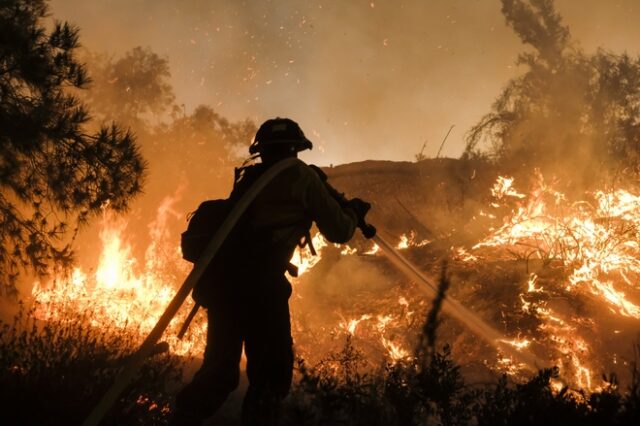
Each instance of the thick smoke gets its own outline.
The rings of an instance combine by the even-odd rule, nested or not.
[[[324,165],[371,159],[411,160],[427,139],[425,154],[434,156],[445,132],[451,124],[457,124],[443,151],[444,156],[457,156],[463,151],[463,133],[478,121],[504,82],[521,72],[513,63],[522,48],[512,31],[505,26],[498,1],[364,1],[342,2],[321,1],[297,2],[286,0],[258,2],[198,1],[181,2],[144,0],[133,3],[122,0],[98,3],[56,0],[51,5],[57,19],[69,19],[81,26],[83,44],[92,51],[125,52],[136,46],[147,46],[170,61],[172,80],[178,102],[190,111],[200,104],[209,104],[229,119],[240,120],[249,117],[258,122],[275,115],[290,116],[298,120],[322,150],[316,150],[306,158]],[[557,7],[578,40],[590,51],[602,45],[618,51],[631,49],[640,32],[636,24],[640,11],[633,0],[617,1],[615,6],[592,0],[586,2],[558,1]]]
[[[96,13],[101,19],[90,18],[70,2],[58,1],[53,8],[64,16],[76,16],[86,35],[85,45],[92,50],[123,51],[142,44],[169,58],[178,102],[190,110],[200,103],[209,104],[226,116],[235,120],[249,117],[259,122],[268,117],[279,115],[296,118],[319,148],[308,157],[322,164],[349,162],[366,158],[411,159],[427,138],[426,154],[434,155],[445,132],[454,121],[460,129],[465,129],[478,118],[488,99],[511,74],[509,52],[518,43],[513,39],[505,45],[494,46],[494,36],[507,32],[500,22],[498,8],[447,2],[411,2],[404,5],[393,2],[352,2],[339,4],[330,2],[191,2],[177,6],[164,2],[143,3],[139,9],[132,10],[129,5],[113,3]],[[461,148],[461,132],[453,134],[443,152],[447,155],[459,155]],[[480,105],[468,106],[473,99],[486,99]],[[143,26],[130,26],[131,20],[145,21]],[[484,64],[484,75],[478,75],[478,64]],[[496,25],[483,25],[487,21],[494,21]]]
[[[555,9],[552,0],[503,0],[502,10],[508,24],[528,48],[519,58],[519,63],[526,69],[523,75],[509,81],[489,113],[469,132],[467,154],[486,154],[510,171],[519,170],[529,174],[534,167],[561,176],[564,181],[592,186],[610,171],[618,175],[627,168],[636,171],[639,153],[640,126],[638,122],[640,99],[640,60],[625,53],[617,54],[601,49],[594,54],[585,52],[571,39],[569,29]]]

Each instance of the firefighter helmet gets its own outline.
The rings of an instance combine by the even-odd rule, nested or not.
[[[252,154],[261,153],[270,146],[283,145],[288,144],[297,152],[312,148],[312,142],[307,139],[300,127],[296,122],[290,119],[277,117],[277,118],[268,120],[261,125],[257,132],[253,142],[248,150]]]

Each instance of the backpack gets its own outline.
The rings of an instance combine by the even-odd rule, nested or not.
[[[205,251],[209,242],[221,227],[236,203],[248,189],[260,176],[264,172],[264,168],[258,165],[237,169],[232,193],[228,199],[207,200],[201,203],[198,208],[187,216],[188,222],[187,228],[181,235],[181,248],[184,259],[195,264]],[[192,297],[200,305],[207,307],[212,299],[216,284],[224,280],[234,259],[243,255],[249,245],[255,245],[255,233],[251,228],[248,216],[248,211],[245,211],[233,228],[207,267],[205,273],[194,287]]]
[[[203,253],[208,243],[227,217],[233,206],[231,199],[219,199],[215,200],[208,200],[201,203],[196,210],[187,216],[188,224],[186,231],[181,234],[181,246],[183,258],[192,263],[196,263],[199,258]]]
[[[201,280],[195,285],[192,295],[193,299],[202,306],[207,307],[213,296],[215,284],[226,279],[229,272],[236,273],[233,267],[241,257],[245,263],[252,265],[268,264],[272,267],[282,267],[282,271],[288,271],[291,276],[297,276],[297,267],[289,262],[290,254],[269,242],[271,234],[269,229],[258,230],[252,228],[250,221],[250,209],[246,210],[235,225],[208,266]],[[203,253],[211,239],[222,225],[236,203],[267,169],[261,164],[236,169],[234,189],[228,199],[207,200],[201,203],[195,211],[189,214],[187,230],[181,234],[181,247],[184,259],[195,264]],[[315,253],[308,230],[303,241],[299,243],[300,247],[308,245],[313,255]],[[309,228],[312,223],[309,218]]]
[[[195,264],[203,253],[210,240],[220,228],[235,204],[265,170],[259,165],[241,167],[235,170],[234,189],[228,199],[207,200],[201,203],[198,208],[187,216],[188,224],[186,231],[181,234],[181,248],[184,259]],[[211,262],[210,268],[216,269],[216,264],[220,263],[219,259],[229,257],[225,255],[233,245],[237,245],[239,237],[246,235],[248,230],[247,216],[246,211],[240,218],[220,248],[218,253]]]

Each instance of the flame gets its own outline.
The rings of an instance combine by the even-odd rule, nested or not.
[[[380,342],[387,351],[389,357],[392,361],[397,362],[410,356],[410,352],[402,347],[401,345],[385,337],[386,328],[391,323],[395,323],[396,321],[392,315],[386,314],[388,315],[378,315],[376,327],[380,335]]]
[[[508,344],[519,350],[526,348],[530,346],[531,342],[530,340],[526,339],[516,338],[518,339],[503,340],[503,342]]]
[[[505,218],[505,223],[491,235],[474,246],[474,250],[486,247],[509,247],[511,251],[525,256],[559,260],[572,271],[565,288],[570,291],[586,291],[608,303],[621,315],[640,319],[640,307],[626,297],[625,293],[619,289],[620,285],[640,289],[637,284],[640,277],[640,248],[637,237],[640,226],[640,196],[621,189],[609,192],[597,191],[593,196],[596,202],[596,208],[589,208],[590,204],[583,202],[567,205],[565,195],[545,185],[543,178],[538,175],[538,186],[528,198],[526,205],[520,205],[512,215]],[[550,195],[554,204],[549,206],[548,201]],[[509,180],[509,188],[513,181]]]
[[[387,351],[389,357],[392,362],[397,362],[404,359],[408,358],[410,356],[410,352],[402,347],[401,345],[387,339],[383,336],[381,336],[381,342]]]
[[[637,296],[640,289],[640,247],[638,243],[638,231],[640,227],[640,196],[624,189],[600,190],[585,194],[586,198],[570,204],[566,196],[546,183],[540,173],[536,171],[534,188],[528,196],[516,191],[513,178],[499,177],[491,192],[495,200],[490,205],[499,211],[515,201],[515,205],[503,220],[503,224],[471,248],[473,252],[501,249],[503,253],[525,259],[537,258],[549,262],[556,261],[568,272],[553,290],[556,294],[563,291],[575,295],[587,295],[607,305],[612,312],[622,317],[640,319],[640,301],[627,295],[627,290]],[[545,334],[561,356],[554,361],[572,371],[574,384],[585,390],[593,389],[592,349],[580,332],[581,324],[589,319],[574,317],[565,318],[538,298],[551,294],[548,289],[538,283],[539,277],[532,273],[526,283],[526,291],[520,294],[521,310],[526,313],[534,313],[542,322],[537,328]],[[473,261],[461,251],[456,257],[464,261]],[[498,252],[484,256],[497,256]]]
[[[357,248],[353,248],[347,245],[344,245],[343,249],[341,251],[341,255],[345,256],[357,254],[358,251]]]
[[[463,262],[474,262],[478,260],[478,257],[470,253],[463,247],[459,247],[453,248],[452,246],[453,252],[452,256],[455,260],[459,260]]]
[[[527,285],[528,285],[527,292],[532,293],[540,293],[544,291],[542,287],[536,287],[536,282],[537,284],[538,277],[535,273],[531,273],[528,280]]]
[[[314,267],[321,259],[321,255],[324,248],[328,246],[328,243],[320,233],[316,233],[312,238],[312,244],[316,252],[316,257],[308,249],[296,248],[296,249],[291,259],[291,263],[298,267],[298,277],[300,277]]]
[[[181,217],[171,208],[177,199],[167,196],[158,209],[156,218],[149,226],[150,243],[141,262],[133,254],[132,244],[127,237],[127,222],[105,211],[101,220],[100,238],[102,247],[94,273],[75,267],[69,276],[57,276],[46,282],[35,281],[32,294],[38,307],[36,314],[39,319],[64,318],[67,314],[91,312],[91,325],[96,327],[113,326],[130,330],[142,340],[153,327],[193,265],[182,259],[181,251],[176,238],[169,230],[168,223],[171,216]],[[202,311],[196,316],[183,340],[178,340],[176,334],[194,303],[189,297],[166,331],[164,337],[173,352],[179,355],[199,355],[203,353],[206,342],[206,321]],[[291,261],[299,267],[299,276],[309,271],[321,259],[320,255],[327,242],[319,233],[311,240],[319,256],[312,256],[308,250],[297,249]]]
[[[102,215],[100,236],[102,250],[94,273],[76,267],[69,276],[58,276],[45,283],[35,282],[32,294],[37,305],[36,315],[39,319],[64,318],[66,314],[90,312],[90,325],[97,328],[111,326],[128,329],[142,340],[153,327],[175,293],[175,289],[190,269],[190,265],[181,259],[179,247],[175,244],[166,244],[164,239],[170,235],[166,228],[166,223],[175,199],[167,197],[159,208],[157,218],[149,227],[152,242],[146,251],[144,262],[139,262],[133,255],[133,249],[126,236],[127,222],[106,212]],[[181,341],[175,337],[179,328],[194,302],[189,298],[169,327],[164,337],[175,354],[202,353],[206,338],[206,323],[201,312],[193,323],[185,339]]]
[[[422,247],[430,243],[431,241],[426,239],[419,242],[415,242],[416,234],[414,231],[410,231],[408,235],[403,233],[400,237],[400,241],[396,247],[396,249],[401,250],[407,249],[410,247]],[[374,248],[378,246],[376,245]]]
[[[514,178],[506,176],[499,176],[491,189],[491,195],[498,200],[502,199],[506,197],[523,198],[527,197],[523,194],[518,192],[513,188]]]
[[[364,254],[367,255],[375,255],[381,251],[380,247],[375,243],[374,242],[372,248],[365,252]]]
[[[339,327],[346,331],[354,337],[356,328],[360,322],[371,319],[373,317],[369,314],[364,314],[358,319],[343,320],[339,323]]]
[[[394,363],[407,358],[411,356],[411,352],[403,347],[402,343],[396,341],[392,338],[386,336],[388,332],[387,328],[390,326],[397,327],[401,321],[399,317],[391,314],[381,314],[375,315],[368,313],[360,316],[359,318],[343,319],[338,323],[338,328],[353,337],[356,337],[356,331],[360,325],[368,321],[370,326],[365,329],[361,333],[365,339],[372,337],[376,335],[381,346],[385,351],[385,355],[390,362]],[[398,304],[405,307],[409,306],[407,300],[401,297]],[[410,317],[414,312],[406,312],[406,317]]]

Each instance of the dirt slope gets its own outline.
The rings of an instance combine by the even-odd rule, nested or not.
[[[489,165],[475,161],[443,158],[441,159],[429,159],[417,162],[367,161],[352,163],[324,169],[328,176],[330,184],[350,197],[359,197],[373,204],[369,217],[371,222],[393,234],[399,235],[414,229],[420,238],[434,238],[451,232],[462,224],[467,224],[489,195],[489,189],[496,176],[496,172]]]

